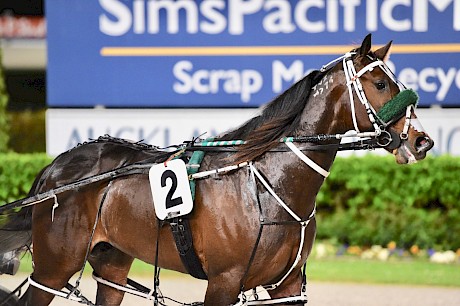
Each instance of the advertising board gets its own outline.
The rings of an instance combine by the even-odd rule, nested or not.
[[[92,107],[101,105],[107,107],[256,107],[272,99],[309,71],[315,69],[358,45],[367,33],[373,33],[374,44],[382,45],[393,39],[394,46],[390,64],[401,81],[419,92],[422,106],[437,104],[449,106],[460,106],[460,0],[262,0],[96,0],[92,1],[70,0],[47,0],[46,5],[48,40],[47,102],[50,107]]]

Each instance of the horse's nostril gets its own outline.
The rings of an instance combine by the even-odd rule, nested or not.
[[[422,137],[418,137],[415,142],[415,146],[417,150],[418,153],[425,152],[431,149],[434,143],[433,142],[430,137],[424,136],[420,136]]]
[[[416,140],[416,147],[420,147],[426,145],[427,141],[426,137],[418,137]]]

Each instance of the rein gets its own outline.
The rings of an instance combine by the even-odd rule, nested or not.
[[[289,143],[296,142],[304,144],[298,148],[302,151],[319,151],[336,150],[340,151],[355,150],[372,150],[378,148],[384,148],[392,141],[390,133],[383,130],[380,138],[371,138],[372,135],[367,134],[373,132],[359,133],[355,133],[355,131],[350,131],[345,134],[335,134],[331,135],[323,134],[312,136],[286,137],[279,139],[280,144],[285,143]],[[187,151],[229,152],[237,152],[237,146],[246,144],[247,142],[243,140],[215,141],[197,140],[184,142],[183,146],[178,146],[178,148],[183,148]],[[265,152],[280,152],[289,151],[285,146],[278,146]],[[354,141],[339,143],[329,143],[325,144],[319,143],[334,140],[349,138]]]

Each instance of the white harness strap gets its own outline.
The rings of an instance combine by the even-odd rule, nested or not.
[[[353,94],[353,88],[361,103],[365,108],[368,115],[370,121],[373,125],[375,130],[375,135],[379,135],[381,132],[380,128],[376,122],[374,115],[373,116],[374,111],[366,96],[363,88],[361,83],[359,79],[364,73],[372,71],[377,66],[381,67],[385,67],[384,62],[380,60],[376,60],[370,63],[357,72],[350,54],[350,56],[343,58],[343,67],[347,83],[348,90],[349,94],[350,105],[352,118],[354,127],[357,132],[359,132],[359,129],[357,123]],[[388,74],[387,70],[382,68],[385,73]]]
[[[406,109],[405,122],[403,129],[403,130],[400,135],[400,138],[404,140],[408,138],[409,127],[412,125],[412,120],[411,118],[412,110],[415,110],[415,108],[413,105],[409,105]],[[421,127],[422,131],[423,129],[417,120],[414,124],[419,125],[419,130]]]
[[[321,167],[319,165],[309,158],[304,154],[291,142],[286,142],[285,144],[303,161],[310,167],[321,175],[326,178],[329,176],[330,172],[327,171]]]
[[[28,281],[30,285],[44,291],[63,298],[81,303],[85,303],[87,302],[84,298],[80,296],[76,296],[75,294],[71,293],[67,293],[63,291],[53,289],[45,286],[37,282],[32,279],[31,274],[28,278]]]
[[[359,78],[365,73],[369,71],[371,72],[376,66],[383,66],[384,64],[384,62],[380,60],[375,60],[377,61],[374,61],[362,68],[359,72],[355,74],[354,78]]]
[[[346,79],[349,96],[350,106],[352,119],[355,130],[355,131],[359,133],[360,131],[358,127],[355,109],[353,94],[353,91],[351,85],[353,83],[352,78],[353,74],[354,75],[353,71],[349,71],[350,69],[348,66],[348,63],[347,58],[343,58],[343,66],[344,72]],[[352,68],[351,69],[354,70],[353,64],[351,63]]]
[[[97,282],[124,292],[144,298],[148,300],[155,300],[155,298],[153,295],[153,290],[151,290],[149,294],[144,293],[136,289],[132,289],[126,286],[121,285],[114,283],[94,274],[94,272],[93,271],[92,278]]]
[[[301,232],[300,230],[301,237],[299,245],[299,248],[294,262],[286,273],[277,283],[266,286],[263,286],[264,289],[269,290],[273,290],[277,288],[290,274],[297,265],[298,265],[302,258],[302,251],[304,246],[305,240],[305,232],[308,225],[311,219],[308,219],[310,220],[300,222],[301,226]],[[316,209],[314,209],[312,213],[313,214],[314,214]]]
[[[249,165],[249,166],[251,170],[256,176],[259,180],[278,203],[290,214],[296,221],[301,222],[302,219],[293,211],[290,209],[288,205],[284,203],[284,202],[275,192],[270,186],[264,178],[258,171],[254,166],[252,162]]]
[[[297,266],[302,258],[302,253],[305,242],[305,235],[306,229],[311,220],[316,215],[316,202],[314,208],[307,220],[303,220],[293,211],[289,207],[275,192],[264,178],[255,167],[251,161],[249,167],[253,175],[255,175],[274,199],[289,213],[289,215],[301,225],[300,230],[300,238],[299,247],[294,261],[290,268],[278,282],[273,284],[262,287],[266,290],[273,290],[279,287]],[[301,291],[299,296],[282,298],[278,299],[260,300],[248,301],[245,299],[240,299],[240,302],[234,305],[266,305],[275,303],[307,301],[307,298],[305,292]],[[287,145],[291,144],[295,149],[292,151],[296,150],[301,153],[299,156],[303,161],[305,157],[310,162],[306,164],[312,163],[315,167],[319,167],[323,171],[329,174],[329,173],[320,167],[302,153],[291,143],[287,141]],[[242,291],[241,296],[245,295]],[[300,155],[304,157],[300,157]]]

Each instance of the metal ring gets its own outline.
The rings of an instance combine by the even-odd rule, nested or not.
[[[381,136],[383,137],[378,137],[377,140],[377,144],[380,146],[385,147],[389,145],[393,140],[393,139],[391,135],[388,131],[384,130],[382,130],[380,136]],[[385,143],[381,143],[381,140],[386,140],[389,142]],[[384,135],[384,132],[386,134]]]

